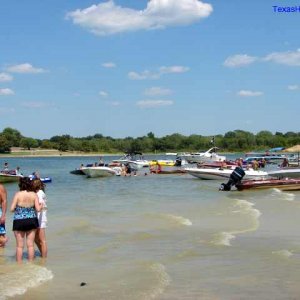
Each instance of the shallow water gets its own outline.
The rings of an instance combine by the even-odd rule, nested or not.
[[[11,167],[20,165],[25,175],[39,169],[42,176],[51,176],[54,182],[47,184],[46,191],[48,199],[48,220],[47,237],[49,248],[49,258],[43,262],[38,256],[33,264],[24,263],[21,267],[14,263],[15,242],[12,231],[12,214],[8,213],[6,226],[10,240],[6,248],[0,251],[0,299],[126,299],[255,299],[300,299],[300,232],[300,192],[283,192],[273,189],[262,191],[218,192],[219,181],[202,181],[187,175],[157,175],[87,179],[83,176],[73,175],[68,172],[81,164],[93,162],[94,157],[57,157],[53,158],[6,158]],[[9,205],[18,184],[6,184],[9,196]]]

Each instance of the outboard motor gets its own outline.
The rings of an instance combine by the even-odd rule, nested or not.
[[[239,181],[240,182],[245,175],[245,172],[242,167],[236,167],[232,173],[231,174],[229,179],[227,183],[222,183],[219,189],[221,191],[230,191],[232,186],[236,185]]]

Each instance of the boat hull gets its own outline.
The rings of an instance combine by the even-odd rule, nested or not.
[[[263,189],[274,188],[279,189],[285,191],[293,191],[300,190],[300,179],[271,179],[267,180],[249,180],[243,181],[235,186],[240,191],[252,189],[258,190],[259,189]]]
[[[280,168],[275,170],[269,171],[269,175],[273,177],[282,178],[300,178],[300,168],[294,167],[289,167],[285,168]]]
[[[18,182],[21,177],[24,177],[20,175],[1,174],[0,175],[0,183],[7,183],[14,182]]]
[[[85,167],[87,168],[82,168],[83,173],[88,177],[90,178],[101,177],[108,177],[116,175],[116,171],[114,169],[107,167]]]
[[[227,169],[207,168],[185,168],[186,172],[191,175],[200,179],[207,180],[220,180],[229,179],[229,178],[233,171],[233,169]],[[247,179],[265,179],[269,177],[267,172],[263,171],[245,170],[245,174],[244,178]]]

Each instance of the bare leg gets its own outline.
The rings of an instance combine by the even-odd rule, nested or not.
[[[28,252],[28,259],[29,261],[33,261],[34,257],[34,241],[36,232],[35,228],[34,230],[29,230],[31,231],[26,232],[26,241]]]
[[[19,264],[20,263],[22,262],[23,250],[24,246],[24,242],[25,232],[18,231],[14,231],[14,233],[16,240],[16,260]]]
[[[46,258],[47,256],[47,245],[45,232],[45,228],[38,228],[37,231],[35,241],[41,254],[42,258]]]

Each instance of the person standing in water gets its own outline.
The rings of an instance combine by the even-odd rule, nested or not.
[[[45,192],[45,186],[43,182],[39,179],[35,179],[32,181],[33,189],[36,193],[38,196],[39,202],[43,207],[41,211],[37,213],[37,215],[39,226],[36,233],[35,238],[35,243],[37,246],[41,254],[42,259],[47,257],[48,248],[47,250],[47,247],[45,229],[47,226],[47,200]]]
[[[28,252],[28,261],[33,261],[34,257],[34,243],[36,231],[39,225],[38,223],[37,214],[42,208],[39,202],[37,194],[33,191],[32,183],[29,177],[21,177],[19,183],[20,191],[15,193],[12,202],[10,210],[12,212],[14,212],[13,225],[13,229],[16,240],[16,261],[20,263],[22,262],[24,243],[25,245],[25,238]]]

